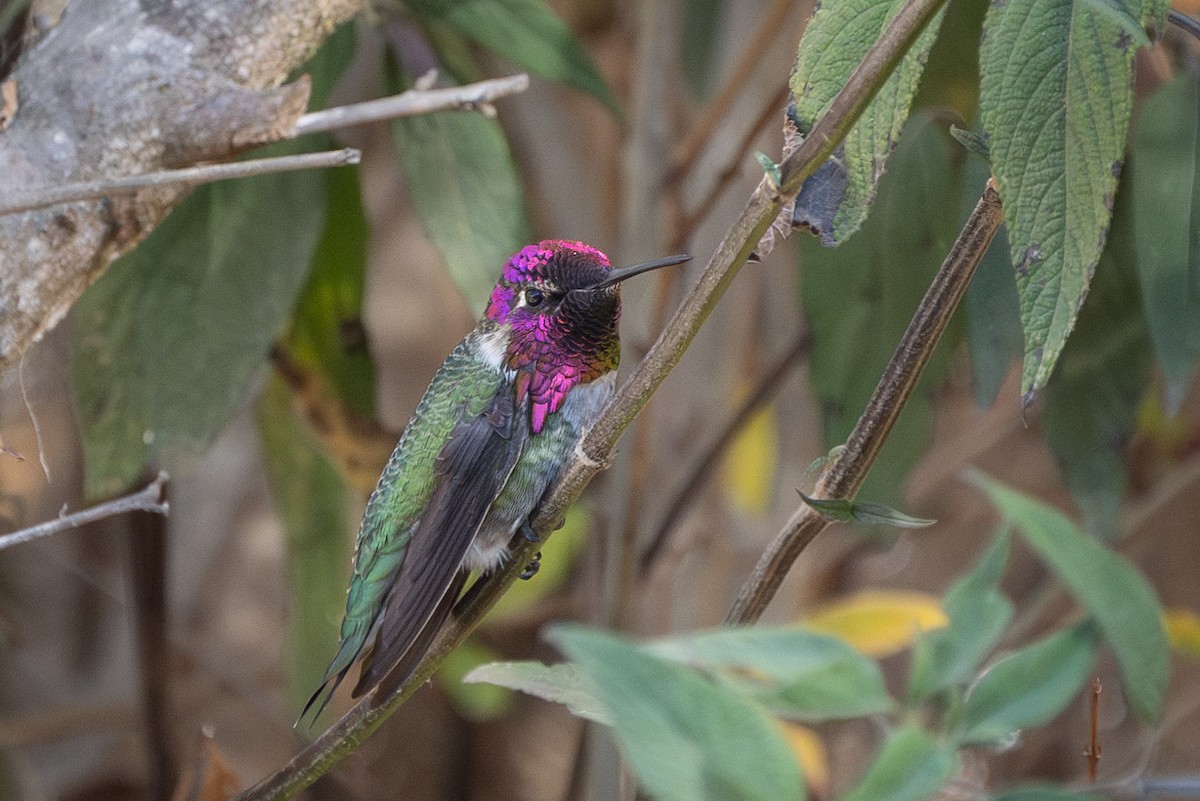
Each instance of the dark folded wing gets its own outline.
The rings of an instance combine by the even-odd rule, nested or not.
[[[428,626],[441,624],[454,600],[444,598],[462,587],[462,582],[456,580],[466,554],[491,505],[510,477],[525,442],[518,425],[515,393],[503,386],[485,410],[479,416],[460,421],[437,459],[435,486],[427,507],[413,531],[404,562],[385,600],[378,625],[374,647],[364,663],[362,673],[353,693],[356,697],[379,682],[412,646]],[[431,619],[440,607],[442,611],[436,624]]]

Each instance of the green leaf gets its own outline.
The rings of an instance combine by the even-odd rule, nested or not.
[[[408,6],[420,16],[445,23],[537,75],[572,86],[590,94],[606,105],[615,114],[620,116],[620,107],[589,55],[564,22],[556,16],[544,0],[406,0]]]
[[[842,174],[836,184],[844,184],[844,195],[814,205],[833,211],[832,220],[820,212],[815,220],[802,213],[809,204],[809,193],[829,184],[823,179],[807,182],[797,201],[797,210],[828,245],[842,242],[862,225],[874,198],[879,179],[900,137],[926,61],[937,34],[944,12],[939,12],[922,32],[834,155]],[[805,135],[825,112],[869,49],[883,33],[902,4],[899,0],[846,0],[842,2],[818,4],[799,45],[797,58],[789,83],[794,104],[794,118],[800,133]]]
[[[326,176],[314,170],[257,177],[202,187],[181,204],[139,247],[113,265],[76,305],[73,332],[73,390],[83,438],[87,495],[94,498],[122,491],[151,464],[172,465],[205,449],[233,413],[241,406],[293,308],[325,218]]]
[[[301,707],[321,680],[337,637],[337,627],[345,602],[345,588],[350,562],[352,495],[339,472],[293,404],[288,388],[278,376],[271,376],[257,402],[257,418],[273,498],[287,534],[288,595],[287,614],[288,692],[293,708]]]
[[[1101,801],[1103,796],[1091,793],[1076,792],[1053,786],[1036,784],[1011,789],[992,796],[989,801]]]
[[[961,743],[1000,743],[1008,741],[1018,730],[1046,723],[1058,715],[1077,694],[1085,682],[1092,667],[1097,636],[1092,622],[1085,621],[1019,650],[999,661],[985,672],[967,696],[959,739]]]
[[[1200,165],[1200,74],[1183,73],[1154,93],[1143,105],[1132,141],[1132,170],[1128,180],[1132,195],[1133,221],[1144,308],[1156,352],[1166,379],[1165,404],[1169,414],[1177,413],[1200,359]]]
[[[347,168],[328,171],[328,218],[312,259],[312,271],[297,303],[291,326],[282,344],[291,359],[303,366],[319,371],[333,390],[352,412],[364,418],[373,418],[375,411],[375,376],[362,319],[362,309],[367,257],[367,244],[370,234],[363,209],[357,170]]]
[[[598,698],[596,686],[578,666],[568,663],[549,665],[531,661],[499,662],[480,665],[465,675],[462,680],[468,683],[486,683],[522,692],[565,705],[574,715],[606,725],[612,725],[612,718]]]
[[[972,479],[988,496],[1004,517],[1021,531],[1029,543],[1060,577],[1092,617],[1115,652],[1125,690],[1134,708],[1143,719],[1155,720],[1159,717],[1168,677],[1168,644],[1162,621],[1162,612],[1151,586],[1129,562],[1094,539],[1084,534],[1062,513],[981,474],[975,474]]]
[[[664,801],[771,801],[805,798],[799,769],[777,726],[763,710],[729,690],[718,687],[687,668],[648,654],[631,644],[607,634],[559,625],[553,635],[564,651],[595,682],[602,703],[612,715],[615,733],[636,777],[649,793]]]
[[[1099,16],[1104,17],[1115,23],[1121,30],[1127,34],[1138,47],[1151,44],[1141,20],[1135,18],[1129,6],[1122,0],[1082,0],[1083,3]],[[1141,3],[1134,3],[1135,7],[1140,7]]]
[[[950,145],[925,115],[916,115],[910,123],[880,185],[875,210],[858,235],[836,249],[825,248],[807,236],[800,241],[801,299],[813,330],[813,347],[809,366],[813,387],[822,410],[826,448],[843,442],[851,431],[930,281],[954,240],[958,166],[951,158]],[[926,447],[931,433],[933,411],[929,395],[946,375],[948,344],[944,342],[934,355],[859,494],[887,504],[896,504],[902,479]]]
[[[1104,243],[1132,105],[1132,62],[1136,44],[1110,15],[1097,14],[1088,3],[1065,0],[1011,0],[990,5],[985,22],[981,58],[981,112],[999,191],[1003,199],[1013,262],[1016,271],[1025,341],[1022,388],[1026,398],[1046,384],[1073,326]],[[1138,19],[1145,21],[1152,10],[1149,1],[1139,8]]]
[[[479,643],[478,639],[472,638],[463,643],[448,654],[438,670],[439,684],[460,713],[469,720],[478,722],[492,720],[503,714],[511,708],[513,700],[511,689],[500,682],[474,682],[469,679],[471,675],[495,662],[499,655],[493,650]]]
[[[929,632],[916,642],[913,655],[908,694],[911,703],[919,702],[939,692],[966,684],[974,678],[980,664],[998,641],[1012,617],[1013,609],[1011,602],[997,591],[997,584],[1007,561],[1011,540],[1011,534],[1006,529],[992,544],[971,573],[954,583],[946,593],[943,604],[949,623],[948,627]]]
[[[878,665],[835,637],[793,628],[784,629],[736,628],[655,641],[645,646],[650,653],[711,671],[719,670],[733,687],[749,694],[781,715],[811,721],[842,719],[890,711],[893,705]]]
[[[1149,381],[1151,366],[1151,344],[1139,299],[1131,222],[1130,193],[1122,190],[1118,195],[1110,239],[1099,264],[1076,328],[1046,389],[1046,404],[1043,415],[1046,441],[1054,453],[1088,530],[1108,541],[1114,540],[1119,532],[1121,506],[1127,483],[1125,449],[1136,428],[1138,410]]]
[[[844,522],[854,521],[869,525],[889,525],[894,527],[910,529],[927,527],[937,522],[936,520],[918,518],[904,514],[883,504],[853,501],[845,499],[823,499],[813,498],[798,492],[804,503],[825,516]]]
[[[935,742],[928,734],[916,728],[906,727],[892,733],[858,785],[842,797],[839,801],[922,801],[933,796],[949,779],[956,770],[958,762],[956,752],[948,745]]]
[[[529,239],[523,191],[505,136],[498,123],[475,112],[447,111],[396,119],[391,123],[393,138],[415,207],[454,280],[473,310],[482,311],[504,261]]]

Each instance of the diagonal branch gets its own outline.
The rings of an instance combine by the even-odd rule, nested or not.
[[[959,303],[978,264],[1003,220],[1003,208],[991,180],[927,291],[848,441],[818,482],[814,494],[817,498],[851,499],[855,495],[909,397]],[[725,622],[743,625],[757,621],[802,550],[832,522],[807,504],[798,509],[766,551],[742,589]]]
[[[534,531],[544,537],[551,532],[591,478],[607,465],[624,430],[673,368],[786,201],[798,194],[804,180],[833,153],[923,28],[945,0],[908,0],[796,152],[780,165],[781,180],[778,187],[765,178],[754,191],[741,214],[726,233],[700,277],[659,338],[587,435],[556,485],[531,522]],[[459,605],[456,618],[440,633],[414,672],[394,688],[379,687],[368,693],[338,721],[280,769],[240,795],[238,801],[264,801],[291,797],[335,765],[375,730],[432,675],[446,655],[469,635],[492,605],[515,580],[539,545],[519,538],[506,567],[477,583]]]

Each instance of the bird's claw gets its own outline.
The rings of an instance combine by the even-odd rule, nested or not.
[[[540,566],[541,552],[538,551],[519,577],[523,580],[528,580],[534,577],[539,572]]]
[[[525,541],[533,543],[538,543],[542,541],[542,539],[532,528],[528,522],[525,522],[520,529],[520,534]]]

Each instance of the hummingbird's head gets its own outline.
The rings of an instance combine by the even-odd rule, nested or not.
[[[546,415],[557,410],[573,386],[594,380],[617,367],[620,351],[618,327],[620,312],[620,283],[627,278],[655,268],[683,262],[687,257],[674,257],[632,267],[614,269],[605,253],[580,241],[546,240],[523,248],[508,260],[490,298],[485,317],[507,334],[507,367],[517,373],[518,393],[531,393],[534,432],[540,431]]]

